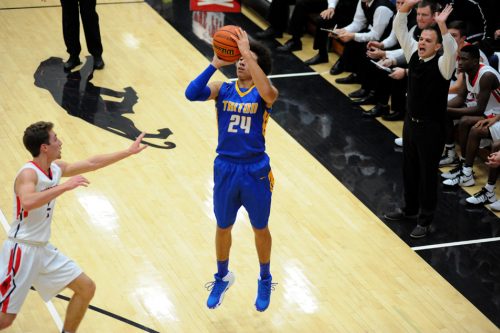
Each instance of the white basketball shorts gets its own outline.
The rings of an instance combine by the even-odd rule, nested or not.
[[[0,311],[4,313],[17,314],[20,310],[26,298],[31,286],[35,288],[45,302],[46,302],[56,295],[83,272],[76,263],[64,255],[56,248],[50,244],[40,246],[30,245],[23,243],[18,243],[8,239],[4,241],[0,259]]]

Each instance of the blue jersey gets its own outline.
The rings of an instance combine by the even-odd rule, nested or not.
[[[266,107],[266,103],[259,94],[258,89],[254,86],[248,89],[239,88],[236,82],[222,84],[217,98],[216,105],[218,128],[218,145],[216,151],[219,155],[233,159],[242,160],[251,160],[263,155],[265,151],[265,132],[267,123],[271,109]]]

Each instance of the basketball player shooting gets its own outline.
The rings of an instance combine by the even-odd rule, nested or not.
[[[271,70],[271,58],[269,50],[260,44],[249,41],[247,33],[240,28],[236,28],[232,37],[242,55],[236,62],[237,82],[208,82],[218,68],[235,63],[222,60],[215,53],[211,63],[201,74],[188,85],[185,94],[188,100],[193,101],[215,100],[217,114],[218,136],[217,156],[214,162],[214,189],[213,193],[214,211],[217,222],[215,239],[216,247],[217,271],[214,275],[215,280],[207,284],[207,289],[211,291],[207,301],[208,308],[213,309],[220,305],[226,292],[235,280],[235,275],[228,269],[230,248],[232,243],[231,232],[239,207],[244,206],[248,213],[255,237],[255,243],[260,264],[260,273],[255,304],[256,310],[264,311],[269,307],[271,291],[275,288],[270,271],[270,261],[272,240],[268,225],[274,181],[268,156],[265,152],[265,131],[271,108],[278,96],[278,91],[266,76]]]

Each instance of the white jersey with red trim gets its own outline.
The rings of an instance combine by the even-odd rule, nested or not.
[[[11,225],[8,235],[10,238],[34,242],[48,242],[51,234],[51,224],[55,199],[46,204],[41,207],[28,211],[21,206],[19,197],[14,192],[14,221]],[[35,171],[37,176],[37,182],[35,188],[36,192],[41,192],[58,185],[62,175],[60,167],[56,163],[51,163],[49,174],[47,174],[37,165],[33,162],[28,162],[19,170],[18,175],[25,169],[31,169]]]
[[[467,73],[465,73],[466,84],[467,92],[468,92],[466,105],[471,106],[475,104],[473,103],[477,103],[477,96],[480,90],[480,82],[481,78],[485,73],[490,72],[494,74],[500,82],[500,74],[493,68],[487,65],[481,64],[478,72],[471,82]],[[500,87],[491,92],[488,102],[485,109],[484,114],[486,116],[496,115],[500,114]]]

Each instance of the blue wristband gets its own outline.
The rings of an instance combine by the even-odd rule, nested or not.
[[[212,90],[207,86],[208,82],[217,69],[211,63],[201,74],[192,81],[190,83],[186,89],[185,94],[186,98],[191,101],[206,101],[210,95]]]

